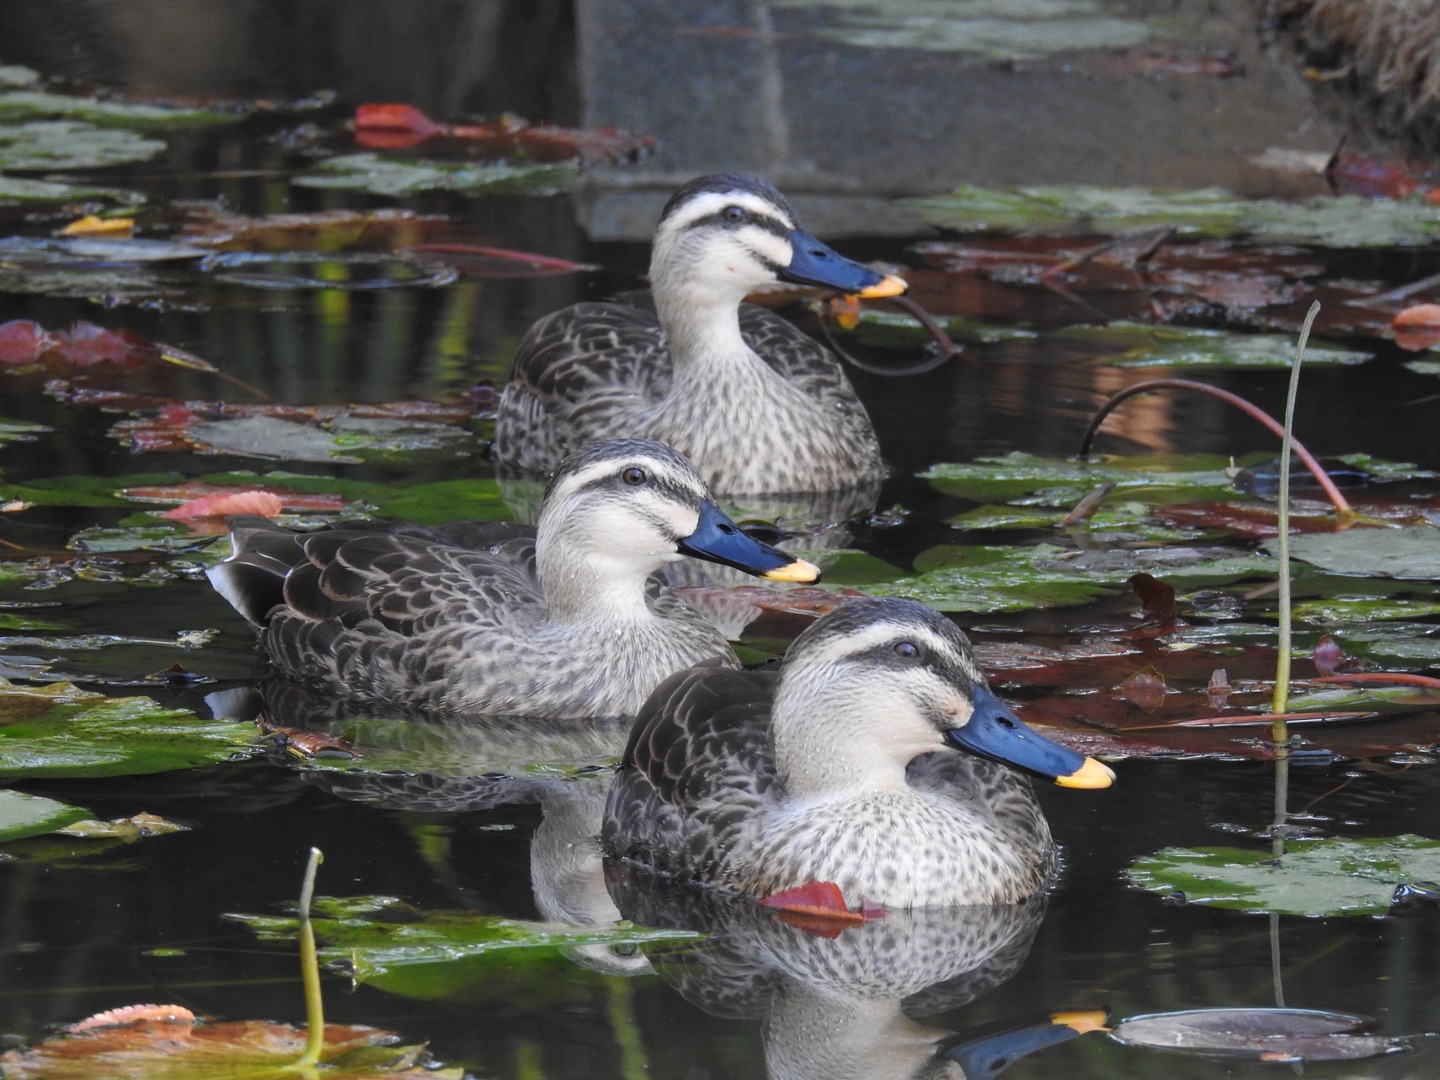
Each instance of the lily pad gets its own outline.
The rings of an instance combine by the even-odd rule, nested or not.
[[[1418,246],[1431,244],[1440,230],[1440,210],[1419,200],[1371,199],[1358,196],[1325,196],[1293,201],[1243,199],[1217,188],[1178,191],[1057,185],[1024,187],[1002,190],[962,187],[949,194],[908,201],[929,224],[960,231],[1051,231],[1082,227],[1088,232],[1117,233],[1133,229],[1174,226],[1183,237],[1222,237],[1247,235],[1270,241],[1338,248],[1389,246]]]
[[[1101,484],[1114,484],[1120,497],[1150,504],[1229,497],[1235,494],[1229,472],[1232,460],[1218,455],[1190,455],[1130,457],[1098,457],[1088,460],[1048,458],[1016,451],[1000,457],[982,458],[972,463],[935,465],[920,474],[944,493],[982,503],[1002,502],[1025,506],[1070,507]]]
[[[372,194],[399,197],[433,190],[475,193],[500,194],[504,193],[551,194],[569,189],[577,174],[575,166],[567,164],[459,163],[428,160],[407,161],[383,157],[374,153],[358,153],[328,159],[318,164],[313,171],[295,178],[294,183],[301,186],[362,191]]]
[[[322,427],[259,414],[233,420],[205,421],[190,425],[188,435],[192,441],[213,452],[296,461],[357,464],[369,460],[390,458],[422,451],[438,451],[455,458],[472,450],[477,437],[465,429],[446,424],[349,416]]]
[[[163,707],[148,697],[111,698],[64,683],[28,688],[0,678],[0,780],[41,777],[87,777],[133,775],[191,768],[223,761],[257,750],[255,729],[251,725],[201,719],[189,711]]]
[[[365,1026],[326,1024],[318,1067],[303,1068],[295,1064],[307,1047],[308,1029],[266,1021],[235,1021],[201,1024],[184,1008],[140,1005],[121,1008],[89,1019],[33,1047],[10,1049],[0,1056],[0,1068],[9,1080],[40,1078],[47,1080],[95,1080],[100,1077],[190,1080],[201,1077],[247,1080],[302,1075],[322,1075],[333,1080],[369,1080],[383,1076],[399,1080],[463,1080],[463,1069],[434,1069],[423,1046],[398,1046],[393,1033]]]
[[[242,118],[244,110],[224,111],[102,99],[93,96],[58,94],[31,88],[33,83],[0,92],[0,120],[27,120],[44,117],[57,117],[111,127],[157,129],[193,127],[207,124],[232,123]]]
[[[1433,601],[1383,596],[1350,595],[1305,602],[1294,605],[1292,615],[1299,621],[1335,627],[1348,628],[1355,625],[1368,622],[1422,618],[1440,613],[1440,600]]]
[[[31,202],[59,202],[75,200],[108,200],[112,202],[135,205],[144,202],[143,196],[133,192],[95,185],[46,180],[41,180],[0,175],[0,203]]]
[[[918,573],[886,581],[853,581],[842,570],[833,573],[827,568],[827,583],[852,587],[869,594],[900,596],[924,602],[940,610],[988,613],[1083,605],[1126,588],[1129,577],[1139,572],[1161,575],[1176,588],[1219,584],[1250,576],[1269,576],[1275,571],[1272,561],[1222,548],[1168,547],[1080,551],[1047,544],[1022,546],[944,545],[923,552],[914,563]]]
[[[1310,916],[1375,915],[1388,913],[1396,887],[1424,880],[1440,880],[1440,841],[1407,834],[1398,837],[1366,839],[1337,838],[1291,842],[1278,858],[1269,851],[1220,847],[1170,848],[1136,861],[1126,872],[1131,884],[1164,895],[1183,894],[1185,901],[1253,913],[1278,913]]]
[[[583,947],[629,947],[650,942],[696,940],[700,935],[691,931],[649,929],[622,922],[600,927],[535,922],[480,915],[467,911],[423,911],[389,896],[315,899],[311,917],[323,962],[340,963],[359,980],[374,983],[391,992],[427,999],[448,996],[481,977],[484,970],[512,972],[523,967],[568,967],[567,951]],[[229,913],[225,917],[245,924],[263,941],[287,941],[296,938],[297,919]]]
[[[1413,525],[1408,527],[1386,529],[1356,528],[1334,533],[1314,533],[1290,538],[1290,553],[1293,558],[1333,574],[1416,580],[1440,580],[1440,528],[1430,525]],[[1277,545],[1272,541],[1264,546],[1273,553]]]
[[[8,790],[0,790],[0,843],[26,837],[51,833],[89,818],[91,814],[85,809],[44,797]]]
[[[1294,361],[1295,341],[1291,335],[1244,334],[1218,330],[1124,323],[1113,323],[1103,326],[1078,326],[1053,336],[1099,350],[1093,361],[1114,367],[1219,368],[1238,368],[1288,370]],[[1355,365],[1369,360],[1373,353],[1330,345],[1312,339],[1306,344],[1305,365]]]
[[[0,170],[13,171],[87,169],[148,160],[165,151],[165,143],[122,128],[107,128],[77,120],[55,120],[16,124],[0,124]],[[4,95],[0,95],[0,116],[4,115]]]
[[[12,442],[33,442],[39,435],[54,430],[46,425],[34,422],[0,418],[0,444]]]
[[[1190,1053],[1202,1057],[1282,1062],[1357,1060],[1401,1051],[1413,1046],[1413,1038],[1383,1036],[1369,1033],[1375,1022],[1368,1018],[1351,1014],[1315,1010],[1282,1008],[1219,1008],[1188,1010],[1128,1017],[1114,1026],[1110,1036],[1121,1044]]]

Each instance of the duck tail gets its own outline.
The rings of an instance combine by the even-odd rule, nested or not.
[[[254,626],[263,626],[274,608],[284,602],[283,588],[286,576],[297,563],[304,561],[304,554],[296,533],[258,517],[237,517],[230,519],[232,554],[227,560],[208,569],[206,573],[214,589]]]

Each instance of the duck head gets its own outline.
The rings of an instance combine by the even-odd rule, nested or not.
[[[883,275],[843,256],[801,228],[787,199],[774,186],[744,174],[705,175],[684,185],[669,200],[658,223],[653,245],[650,277],[659,305],[674,295],[677,302],[693,303],[702,295],[736,305],[747,293],[770,283],[785,282],[826,288],[867,298],[894,296],[906,292],[906,283],[898,277]]]
[[[922,603],[894,598],[869,598],[849,602],[813,623],[787,650],[776,696],[773,730],[777,762],[788,777],[816,791],[843,783],[901,784],[906,764],[920,755],[948,748],[996,761],[1068,787],[1103,788],[1114,782],[1107,766],[1039,735],[1008,710],[988,688],[965,635],[947,618]]]
[[[772,581],[816,582],[821,574],[815,566],[750,537],[713,502],[704,480],[687,457],[663,444],[642,438],[603,441],[567,456],[547,486],[539,516],[536,546],[538,570],[548,586],[587,577],[624,583],[645,578],[663,564],[687,556],[720,563]]]

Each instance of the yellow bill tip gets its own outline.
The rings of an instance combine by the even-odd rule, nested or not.
[[[797,559],[790,563],[765,573],[764,577],[769,580],[804,583],[813,583],[819,581],[822,573],[818,567],[804,560]]]
[[[876,299],[902,295],[908,291],[908,284],[898,276],[887,275],[879,283],[866,288],[855,294],[863,299]]]
[[[1108,1016],[1104,1010],[1076,1010],[1072,1011],[1064,1011],[1051,1014],[1050,1019],[1053,1024],[1070,1028],[1078,1034],[1084,1034],[1094,1032],[1106,1032],[1111,1030],[1107,1024]]]
[[[1082,789],[1101,789],[1110,787],[1114,783],[1115,777],[1114,772],[1107,766],[1092,757],[1086,757],[1082,766],[1073,773],[1056,778],[1055,783],[1060,786]]]

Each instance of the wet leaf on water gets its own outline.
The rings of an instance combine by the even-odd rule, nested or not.
[[[359,981],[373,983],[389,991],[427,999],[446,996],[482,977],[481,973],[568,966],[568,951],[588,947],[631,947],[655,941],[688,941],[701,936],[691,931],[652,929],[621,922],[601,927],[525,921],[456,910],[423,910],[390,897],[378,897],[316,898],[312,908],[312,924],[319,942],[321,962],[343,962]],[[223,917],[243,923],[263,941],[290,941],[296,936],[296,919],[231,913]]]
[[[1122,1019],[1109,1034],[1122,1044],[1191,1053],[1197,1056],[1281,1062],[1356,1060],[1402,1051],[1413,1046],[1414,1038],[1382,1036],[1370,1033],[1375,1023],[1368,1018],[1351,1014],[1315,1010],[1261,1007],[1201,1009],[1143,1015]]]
[[[534,124],[518,116],[506,115],[492,122],[457,124],[439,124],[412,105],[399,103],[361,104],[355,112],[354,127],[357,143],[370,149],[407,149],[432,138],[446,138],[465,142],[478,154],[494,159],[523,159],[540,164],[573,161],[588,163],[633,159],[653,149],[654,139],[614,128],[574,129]]]
[[[1418,881],[1440,880],[1440,841],[1405,834],[1397,837],[1364,839],[1342,838],[1288,842],[1286,852],[1277,858],[1270,851],[1220,847],[1170,848],[1136,861],[1126,872],[1131,884],[1164,895],[1182,894],[1187,902],[1257,913],[1274,913],[1313,916],[1375,915],[1388,913],[1396,887]]]
[[[233,515],[250,515],[271,518],[281,513],[284,508],[284,502],[279,496],[271,492],[253,489],[212,493],[198,497],[158,515],[171,520],[184,521],[207,518],[222,518]]]
[[[1003,190],[962,187],[947,195],[908,200],[929,224],[961,231],[1055,231],[1082,227],[1088,232],[1117,233],[1146,227],[1175,226],[1182,236],[1250,236],[1261,240],[1337,248],[1429,245],[1440,230],[1440,210],[1422,202],[1368,199],[1357,196],[1318,197],[1292,201],[1244,199],[1217,188],[1169,192],[1140,188],[1114,188],[1057,185],[1023,187]]]
[[[46,425],[30,421],[14,420],[0,417],[0,444],[12,442],[33,442],[40,435],[54,430]]]
[[[362,191],[377,195],[400,197],[433,190],[467,193],[508,194],[552,194],[568,190],[577,175],[574,166],[556,164],[466,163],[431,161],[398,161],[370,153],[358,153],[331,158],[320,163],[310,172],[296,177],[294,183],[301,186]]]
[[[11,790],[0,790],[0,843],[22,838],[50,833],[89,818],[91,813],[83,808],[39,796]]]
[[[1220,584],[1247,577],[1273,575],[1273,563],[1261,557],[1222,548],[1168,547],[1087,551],[1037,544],[1021,546],[942,545],[921,553],[914,562],[917,573],[883,581],[855,581],[847,575],[843,566],[833,572],[826,566],[827,582],[854,587],[870,595],[894,595],[919,600],[944,611],[999,612],[1086,604],[1122,589],[1135,572],[1162,574],[1172,587],[1192,587],[1202,584]]]
[[[1440,600],[1427,600],[1385,596],[1349,595],[1297,603],[1292,610],[1293,617],[1299,621],[1348,629],[1353,626],[1369,622],[1422,618],[1440,613]]]
[[[70,267],[83,271],[121,264],[149,264],[194,262],[207,256],[207,251],[186,243],[172,241],[121,237],[68,236],[49,237],[9,236],[0,239],[0,252],[8,261],[26,264],[29,270],[37,266]]]
[[[211,108],[156,104],[82,95],[61,94],[34,89],[32,84],[22,87],[11,87],[0,91],[0,120],[28,120],[53,117],[116,128],[138,128],[146,130],[160,130],[232,123],[242,118],[244,110],[233,106],[224,111]]]
[[[56,120],[24,123],[0,123],[0,168],[10,172],[86,169],[147,160],[165,151],[165,143],[122,128],[108,128],[76,120]],[[6,94],[0,94],[0,118],[6,114]]]
[[[204,720],[185,710],[167,708],[146,697],[111,698],[62,683],[36,688],[0,680],[0,779],[44,777],[88,777],[134,775],[197,767],[230,759],[255,749],[257,736],[252,725]]]
[[[355,416],[338,417],[322,427],[259,414],[233,419],[191,423],[186,436],[200,451],[296,461],[349,464],[422,452],[438,452],[447,457],[460,457],[473,450],[477,436],[453,425]]]
[[[61,834],[82,839],[117,839],[127,842],[133,842],[145,837],[188,831],[189,827],[146,812],[142,812],[129,817],[104,821],[89,819],[77,821],[58,830]]]
[[[91,184],[31,179],[0,175],[0,203],[61,202],[80,200],[106,200],[122,204],[135,204],[143,202],[143,197],[136,193],[114,188]]]
[[[1139,457],[1096,456],[1089,460],[1049,458],[1017,451],[1000,457],[978,459],[974,463],[938,464],[919,474],[944,493],[984,503],[1003,502],[1019,505],[1069,508],[1099,484],[1114,484],[1119,497],[1153,504],[1199,498],[1222,498],[1235,494],[1229,473],[1232,459],[1216,455],[1154,455]]]
[[[368,211],[340,209],[250,217],[222,213],[208,207],[191,215],[182,230],[188,243],[214,251],[281,252],[314,251],[368,251],[395,252],[451,235],[456,226],[445,216],[419,214],[408,210],[389,208]]]
[[[1246,368],[1288,370],[1294,359],[1295,344],[1293,336],[1233,332],[1218,330],[1123,323],[1073,327],[1052,336],[1095,350],[1092,362],[1116,367],[1217,368]],[[1312,339],[1306,346],[1305,365],[1355,365],[1369,360],[1373,353],[1327,345]]]
[[[1395,342],[1400,348],[1412,351],[1420,351],[1433,348],[1440,344],[1440,304],[1422,304],[1406,308],[1397,314],[1392,324]]]
[[[91,1018],[32,1047],[9,1050],[0,1056],[0,1066],[8,1080],[91,1080],[136,1078],[190,1080],[196,1076],[245,1080],[301,1074],[295,1063],[307,1047],[308,1029],[266,1021],[197,1022],[189,1010],[176,1006],[130,1006]],[[462,1080],[463,1070],[456,1068],[435,1069],[422,1046],[397,1046],[395,1034],[366,1026],[326,1024],[319,1066],[308,1071],[338,1080],[366,1080],[373,1077],[408,1080]]]
[[[1290,557],[1333,574],[1413,580],[1440,580],[1440,529],[1432,525],[1412,525],[1406,527],[1385,529],[1357,528],[1335,533],[1313,533],[1291,538]],[[1270,541],[1264,546],[1273,552],[1276,542]]]

